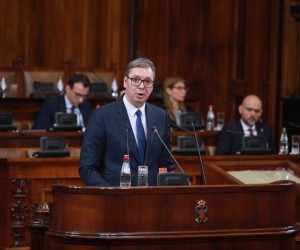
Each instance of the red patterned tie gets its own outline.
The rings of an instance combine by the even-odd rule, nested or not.
[[[253,130],[250,126],[248,130],[249,131],[249,135],[251,136],[255,135],[253,134]]]

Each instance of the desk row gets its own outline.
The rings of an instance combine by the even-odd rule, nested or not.
[[[81,147],[81,145],[84,134],[83,132],[69,132],[47,131],[42,131],[25,130],[17,132],[0,132],[0,148],[25,148],[40,147],[40,137],[64,137],[69,147]],[[196,133],[201,139],[205,148],[207,154],[212,155],[215,147],[217,143],[217,136],[219,132],[215,131],[200,131]],[[182,131],[172,131],[171,136],[172,142],[172,146],[174,147],[178,146],[178,136],[193,136],[193,134],[188,132]]]

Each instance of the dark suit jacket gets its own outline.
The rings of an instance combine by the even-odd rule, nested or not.
[[[244,132],[240,120],[237,121],[229,124],[225,124],[219,136],[218,144],[216,150],[216,155],[231,155],[238,154],[241,152],[242,146],[242,137],[244,136]],[[259,136],[263,136],[265,137],[269,147],[272,151],[273,154],[275,152],[273,143],[272,138],[271,128],[267,124],[259,122],[256,123],[256,127],[257,135]]]
[[[157,174],[160,167],[166,167],[170,171],[175,171],[174,165],[171,157],[156,134],[153,134],[152,127],[155,126],[166,145],[170,148],[170,129],[167,114],[163,109],[147,103],[145,108],[147,127],[147,145],[146,150],[145,161],[143,164],[140,160],[138,148],[122,97],[118,100],[95,110],[90,117],[89,123],[86,129],[81,150],[79,173],[82,179],[87,185],[106,186],[120,186],[120,173],[124,155],[129,153],[132,180],[131,181],[133,186],[137,185],[137,175],[138,165],[148,165],[148,185],[157,185]],[[127,137],[129,146],[127,147]]]
[[[32,127],[32,129],[48,129],[50,128],[54,125],[55,121],[55,114],[58,112],[62,112],[66,113],[66,105],[64,96],[60,96],[55,98],[46,100],[43,104],[41,111],[38,117]],[[92,111],[92,107],[88,101],[84,101],[80,106],[78,106],[83,117],[83,121],[86,127],[89,117]]]

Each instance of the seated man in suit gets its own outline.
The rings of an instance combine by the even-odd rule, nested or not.
[[[172,158],[158,136],[154,131],[157,131],[167,147],[170,149],[170,130],[168,116],[165,110],[150,104],[146,102],[152,91],[155,78],[155,74],[156,68],[151,60],[144,58],[138,58],[129,63],[125,73],[123,85],[127,91],[122,96],[115,101],[100,108],[94,110],[90,117],[84,136],[81,150],[79,172],[81,178],[87,185],[106,186],[120,186],[120,174],[124,155],[129,155],[131,174],[131,185],[136,187],[137,183],[138,165],[148,165],[148,183],[150,186],[157,185],[157,176],[160,167],[168,168],[168,172],[175,171],[175,169]]]
[[[92,108],[90,104],[86,99],[88,95],[91,84],[89,80],[86,75],[80,74],[73,74],[65,87],[65,94],[61,96],[57,97],[53,99],[49,99],[44,102],[42,109],[38,117],[34,123],[31,129],[48,129],[54,126],[55,120],[55,115],[57,112],[70,113],[76,113],[78,121],[78,125],[80,125],[84,128],[87,124],[89,116],[92,111]]]
[[[274,152],[274,146],[272,141],[271,132],[271,128],[266,124],[260,121],[261,116],[263,111],[262,108],[262,103],[258,96],[252,95],[248,95],[243,99],[242,103],[239,107],[239,114],[241,115],[241,119],[235,122],[229,124],[225,124],[220,134],[218,144],[216,150],[216,155],[231,155],[240,154],[242,147],[242,136],[261,136],[265,137],[271,152]]]

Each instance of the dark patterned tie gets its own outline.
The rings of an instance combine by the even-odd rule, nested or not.
[[[141,118],[142,113],[141,110],[137,110],[136,112],[137,120],[136,118],[137,136],[138,146],[140,157],[143,164],[144,162],[146,146],[146,139],[144,129]]]
[[[254,136],[252,127],[249,127],[248,132],[249,130],[249,134],[250,136]]]

